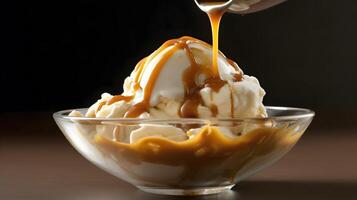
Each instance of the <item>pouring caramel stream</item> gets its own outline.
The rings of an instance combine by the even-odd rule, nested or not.
[[[212,47],[213,45],[212,52],[212,70],[215,76],[219,76],[218,65],[219,44],[219,32],[220,22],[222,18],[222,17],[226,11],[226,8],[222,7],[223,6],[229,1],[226,0],[202,0],[198,1],[200,5],[201,6],[205,8],[204,10],[207,14],[209,18],[211,26],[212,36]]]
[[[215,76],[219,76],[218,67],[218,63],[219,45],[219,27],[221,19],[224,13],[224,11],[212,11],[214,12],[209,12],[207,13],[209,17],[211,25],[212,33],[213,52],[212,53],[212,70]]]

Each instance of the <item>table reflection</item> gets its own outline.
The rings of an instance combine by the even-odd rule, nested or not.
[[[117,189],[114,184],[108,187],[87,188],[86,190],[74,192],[63,199],[84,200],[110,200],[114,199],[119,200],[132,200],[136,199],[145,200],[179,200],[183,199],[192,200],[233,200],[237,199],[246,200],[275,199],[273,200],[282,199],[296,200],[298,199],[317,200],[322,199],[326,200],[331,199],[342,199],[346,200],[353,199],[357,187],[357,183],[352,182],[348,183],[341,183],[333,182],[329,183],[323,182],[300,182],[258,181],[249,181],[247,182],[243,182],[237,185],[233,190],[218,194],[202,196],[193,196],[189,197],[179,196],[172,196],[156,195],[143,192],[129,185],[119,185]]]

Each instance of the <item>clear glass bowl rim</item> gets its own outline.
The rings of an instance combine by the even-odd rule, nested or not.
[[[243,122],[266,121],[270,120],[279,121],[295,121],[301,119],[306,119],[311,118],[315,116],[315,112],[309,109],[292,107],[269,106],[265,106],[266,110],[285,111],[297,112],[295,113],[278,116],[272,116],[257,118],[169,118],[161,119],[157,118],[153,119],[149,118],[100,118],[80,117],[68,116],[69,113],[74,110],[80,111],[86,111],[88,108],[69,109],[56,112],[52,115],[56,119],[61,119],[71,121],[78,121],[76,122],[85,121],[89,121],[93,123],[98,122],[108,122],[131,123],[166,123],[164,122],[171,123],[201,123],[224,122]]]

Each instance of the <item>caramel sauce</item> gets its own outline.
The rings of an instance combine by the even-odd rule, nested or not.
[[[227,81],[221,80],[222,79],[215,77],[211,77],[213,78],[210,78],[206,80],[204,85],[206,86],[204,87],[207,87],[211,88],[214,92],[218,92],[222,86],[223,87],[226,83],[227,85]]]
[[[124,117],[130,118],[134,118],[147,111],[150,106],[150,101],[151,95],[155,85],[155,83],[164,65],[167,61],[176,51],[179,47],[178,43],[174,40],[170,40],[162,45],[155,53],[159,54],[163,49],[167,49],[168,46],[172,46],[172,48],[165,53],[159,61],[153,70],[145,87],[144,88],[143,95],[143,99],[140,103],[136,104],[129,109],[126,113]],[[142,77],[143,72],[142,74],[141,72],[141,77]],[[152,58],[156,57],[154,55]],[[172,44],[172,43],[174,43],[173,47]],[[141,78],[139,78],[139,82],[140,80]],[[145,64],[144,67],[146,67]]]
[[[138,103],[133,106],[129,108],[129,110],[125,113],[124,118],[133,118],[137,117],[143,113],[146,112],[149,106],[148,102],[143,101],[143,102]]]
[[[242,81],[243,77],[243,75],[239,73],[235,73],[237,74],[233,74],[233,81],[236,82]]]
[[[187,41],[192,41],[192,38],[186,36],[184,39],[186,39],[186,45],[184,46],[186,54],[188,57],[190,62],[190,66],[184,72],[182,79],[184,84],[185,90],[185,96],[184,101],[181,107],[179,115],[184,118],[195,118],[199,117],[197,109],[200,104],[203,104],[203,101],[199,92],[203,88],[202,85],[197,85],[196,81],[200,75],[204,75],[207,77],[213,77],[212,71],[209,67],[197,64],[195,60],[194,56],[190,49],[188,48]]]
[[[149,184],[161,184],[165,186],[179,187],[190,186],[202,186],[208,183],[235,183],[238,177],[251,172],[261,167],[261,163],[267,163],[285,154],[298,140],[302,134],[301,132],[296,132],[293,127],[288,128],[286,127],[279,128],[265,127],[258,128],[241,136],[234,138],[228,138],[221,133],[219,129],[207,125],[201,132],[192,139],[181,142],[177,142],[159,137],[150,137],[144,138],[133,144],[129,144],[113,141],[100,134],[96,135],[93,142],[105,156],[115,161],[119,168],[124,169],[128,175],[137,180]],[[160,166],[168,166],[173,167],[177,166],[177,169],[169,172],[177,175],[175,179],[166,180],[158,175],[153,175],[151,171],[143,171],[139,174],[132,168],[139,167],[144,170],[147,163],[158,164],[156,170],[160,172]],[[147,176],[143,176],[146,172]]]
[[[202,1],[198,1],[201,6],[205,7],[209,8],[205,11],[206,12],[209,18],[211,26],[212,36],[212,69],[214,76],[219,76],[218,65],[219,45],[219,32],[220,22],[226,10],[222,9],[209,9],[210,6],[211,7],[216,6],[220,6],[228,2],[226,1],[228,0],[200,0]]]
[[[209,12],[207,13],[209,17],[211,25],[212,33],[212,41],[213,45],[212,60],[212,70],[215,76],[218,77],[219,77],[218,64],[219,46],[219,27],[221,19],[224,13],[224,11],[212,11],[214,12]]]
[[[99,112],[104,105],[110,105],[116,102],[120,101],[124,100],[123,101],[127,102],[131,101],[135,97],[134,95],[132,96],[116,95],[114,96],[108,100],[107,101],[103,101],[99,102],[97,109],[96,108],[95,113]]]

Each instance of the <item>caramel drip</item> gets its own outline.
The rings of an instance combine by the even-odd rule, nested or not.
[[[211,25],[212,33],[212,41],[213,45],[212,50],[213,50],[212,55],[212,69],[214,76],[219,76],[218,66],[218,62],[219,46],[218,48],[219,42],[219,27],[221,19],[224,13],[224,11],[213,11],[207,13],[209,17]]]
[[[184,87],[185,85],[186,94],[190,94],[193,92],[190,90],[196,90],[196,89],[198,86],[196,82],[196,79],[197,81],[199,75],[204,75],[207,77],[211,77],[212,75],[212,71],[208,67],[197,64],[195,60],[194,56],[190,49],[189,50],[188,46],[185,46],[185,51],[187,56],[188,56],[190,63],[190,67],[185,70],[182,79],[183,79]]]
[[[193,54],[189,48],[187,43],[187,41],[185,46],[184,46],[187,57],[188,56],[190,63],[190,67],[188,68],[184,71],[182,79],[184,84],[185,89],[185,93],[184,102],[181,107],[179,115],[184,118],[192,118],[199,117],[197,107],[203,102],[201,96],[199,92],[202,87],[201,87],[195,82],[198,78],[198,76],[202,74],[207,76],[208,77],[212,76],[212,73],[210,69],[205,66],[200,65],[196,63],[195,59]],[[185,37],[185,39],[190,39],[186,37]]]
[[[196,82],[196,80],[200,74],[202,72],[209,75],[210,70],[206,71],[204,69],[204,65],[203,67],[197,64],[195,60],[194,56],[190,49],[189,50],[188,45],[186,42],[185,51],[187,56],[188,56],[190,63],[190,67],[185,70],[182,77],[185,89],[185,93],[184,102],[181,107],[179,115],[184,118],[193,118],[198,117],[198,111],[197,109],[200,103],[202,103],[202,99],[199,93],[200,88],[198,88],[198,86]]]

